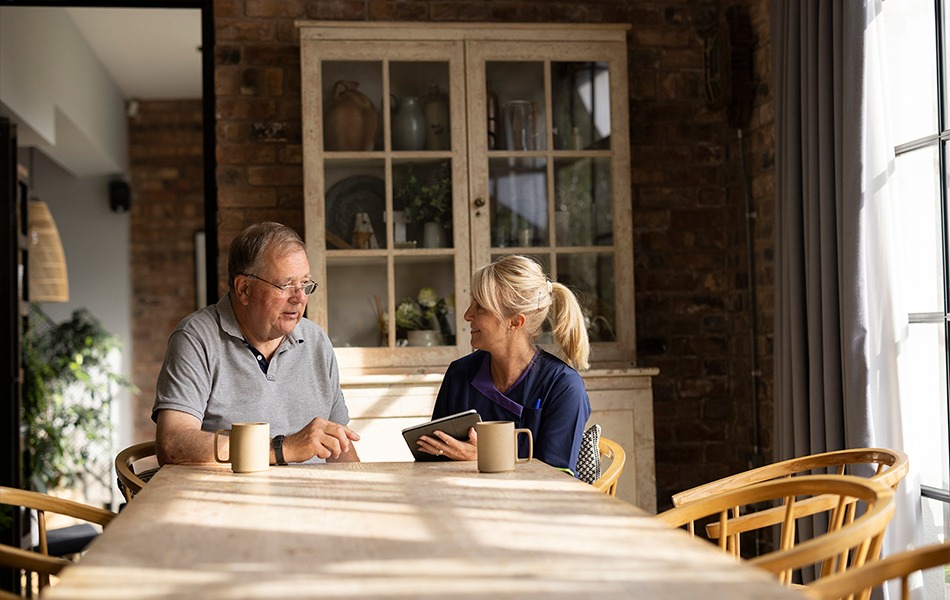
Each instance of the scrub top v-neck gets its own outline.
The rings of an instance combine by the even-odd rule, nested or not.
[[[510,389],[503,392],[495,388],[490,376],[491,354],[480,350],[453,362],[447,370],[435,404],[433,418],[438,418],[473,408],[478,412],[482,420],[498,420],[513,421],[516,427],[531,429],[534,440],[534,457],[555,467],[575,470],[580,441],[591,409],[583,381],[577,372],[558,358],[539,348],[530,365]],[[527,455],[527,442],[522,435],[519,444],[519,456]]]

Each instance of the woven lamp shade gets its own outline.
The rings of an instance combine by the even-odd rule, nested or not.
[[[69,298],[68,278],[65,257],[58,229],[46,202],[32,198],[29,204],[29,227],[30,243],[28,259],[29,277],[29,298],[31,302],[67,302]]]

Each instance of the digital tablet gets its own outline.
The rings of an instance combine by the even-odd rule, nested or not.
[[[437,456],[420,451],[417,445],[417,440],[424,435],[432,436],[434,431],[440,430],[460,440],[467,440],[469,436],[469,429],[482,420],[475,409],[455,414],[403,429],[402,434],[416,461],[428,461],[451,460],[444,456]]]

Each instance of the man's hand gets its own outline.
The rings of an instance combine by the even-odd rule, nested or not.
[[[283,448],[284,459],[288,462],[304,462],[315,456],[332,462],[341,461],[359,461],[354,445],[350,442],[358,441],[360,437],[356,432],[343,425],[320,418],[315,418],[301,430],[285,437]]]

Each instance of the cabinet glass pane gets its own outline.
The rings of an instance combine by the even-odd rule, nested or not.
[[[609,73],[606,63],[592,62],[555,62],[551,64],[553,125],[552,130],[555,150],[610,149],[611,120],[609,91],[610,87]]]
[[[328,151],[368,151],[381,149],[382,130],[381,110],[383,89],[382,78],[382,63],[371,61],[326,61],[322,66],[324,121],[324,148]]]
[[[454,270],[452,257],[396,257],[394,266],[395,282],[394,290],[397,304],[395,318],[397,345],[427,346],[438,345],[455,345],[455,317]]]
[[[616,308],[614,278],[614,260],[611,254],[602,253],[594,254],[558,254],[556,280],[570,288],[576,293],[584,314],[591,342],[608,342],[616,340]]]
[[[491,215],[491,243],[493,247],[506,247],[523,248],[548,245],[548,202],[546,160],[542,158],[496,158],[489,161],[489,180]]]
[[[337,257],[327,262],[327,281],[325,285],[328,305],[328,334],[335,347],[371,347],[385,344],[387,338],[382,335],[377,323],[376,300],[385,308],[387,295],[387,270],[385,258],[349,258]]]
[[[492,149],[520,151],[545,150],[546,146],[544,80],[544,65],[540,62],[505,61],[501,62],[487,62],[486,67],[489,131],[486,140]],[[501,121],[492,121],[493,117],[498,117]]]
[[[414,62],[394,62],[390,63],[391,147],[397,151],[441,151],[451,149],[449,113],[449,65],[445,62]]]
[[[349,250],[354,249],[369,250],[386,247],[387,240],[386,236],[384,163],[380,160],[367,161],[351,160],[337,160],[326,164],[325,217],[327,249]]]
[[[610,158],[586,158],[558,159],[554,160],[555,202],[555,243],[559,246],[608,246],[613,244],[612,192]]]
[[[453,246],[451,164],[449,159],[426,161],[417,160],[393,163],[393,196],[394,224],[403,223],[402,227],[394,231],[395,248],[444,248]]]

